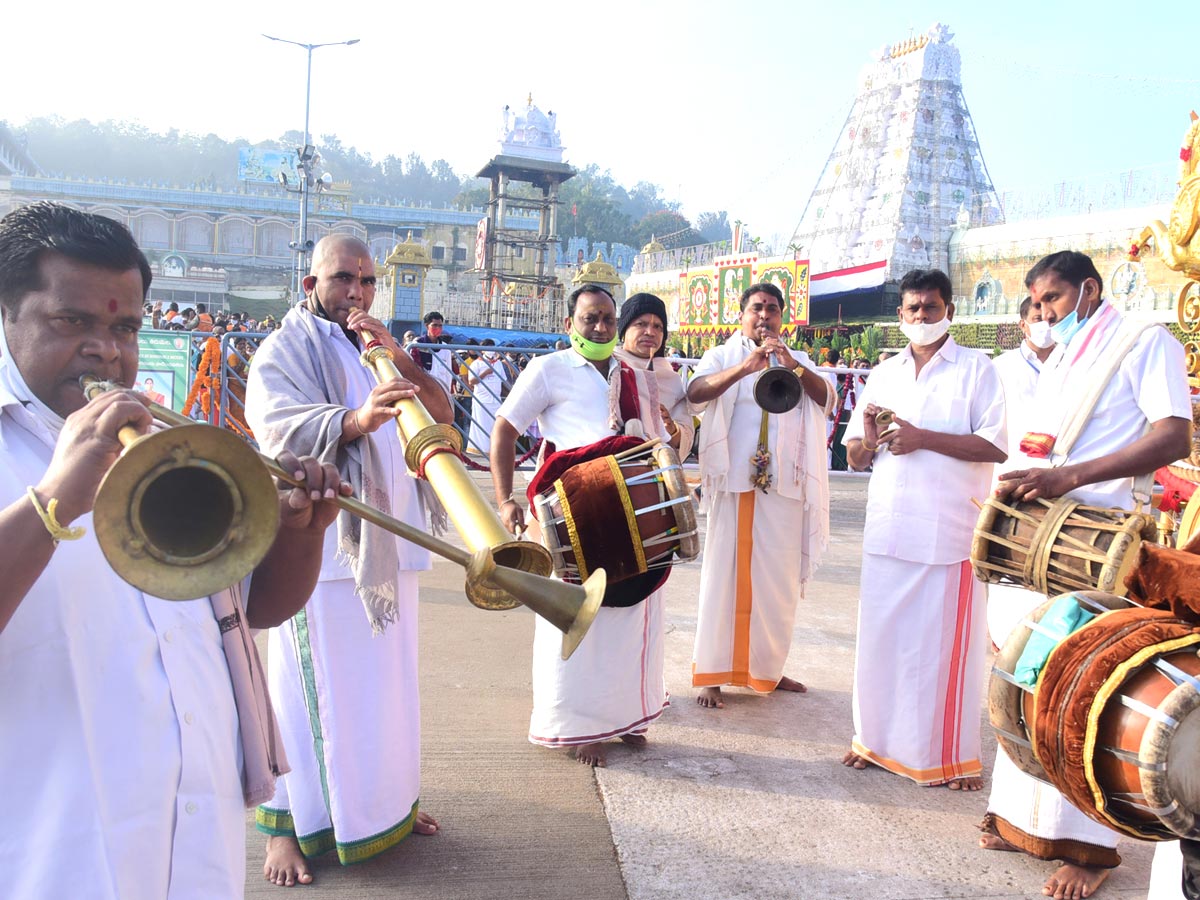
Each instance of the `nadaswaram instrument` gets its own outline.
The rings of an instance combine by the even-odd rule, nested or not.
[[[396,420],[408,468],[432,486],[457,531],[472,552],[490,547],[498,565],[549,576],[553,568],[550,552],[536,542],[514,539],[471,479],[461,459],[461,436],[452,426],[436,423],[418,399],[413,397],[392,404],[400,413]],[[393,352],[376,339],[369,339],[361,355],[361,362],[382,382],[402,377],[394,362]],[[482,591],[470,599],[477,605],[495,609],[508,609],[520,602],[501,591],[492,592]]]
[[[128,583],[150,595],[168,600],[187,600],[215,593],[251,573],[274,542],[279,520],[277,493],[271,477],[292,485],[304,485],[271,458],[254,450],[231,432],[192,420],[156,403],[147,404],[155,419],[175,427],[141,436],[133,426],[123,427],[118,436],[126,451],[101,482],[93,509],[93,523],[99,545],[116,573]],[[470,553],[352,498],[339,496],[333,502],[352,514],[467,569],[466,594],[473,604],[486,609],[506,609],[522,603],[564,632],[562,658],[568,658],[587,632],[604,596],[607,576],[600,568],[582,585],[572,585],[499,563],[490,546],[478,546]],[[124,388],[87,374],[79,380],[88,400],[105,391]],[[507,561],[521,558],[510,552],[502,557]]]
[[[770,365],[756,377],[752,391],[755,403],[766,412],[776,414],[788,412],[798,405],[803,395],[803,388],[798,375],[793,371],[783,366],[778,360],[775,354],[771,353],[768,357]]]

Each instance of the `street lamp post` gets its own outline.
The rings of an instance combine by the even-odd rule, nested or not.
[[[359,42],[358,38],[344,41],[309,44],[276,37],[263,33],[262,36],[270,40],[290,44],[305,49],[307,54],[306,94],[303,145],[298,150],[298,164],[300,204],[300,212],[298,240],[290,242],[296,253],[294,284],[294,297],[297,303],[303,293],[302,282],[308,270],[308,254],[312,246],[307,234],[308,220],[308,200],[313,181],[312,171],[317,155],[310,143],[310,131],[311,73],[312,54],[315,49],[328,46],[350,46]]]

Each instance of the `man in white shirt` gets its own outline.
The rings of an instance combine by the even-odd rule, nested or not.
[[[1004,402],[999,378],[986,354],[959,346],[947,332],[954,312],[949,278],[938,270],[913,270],[901,279],[898,317],[909,346],[874,369],[845,434],[851,467],[861,470],[872,464],[865,526],[853,703],[855,737],[842,763],[863,770],[869,762],[924,785],[947,785],[952,789],[981,789],[980,719],[986,647],[985,588],[973,575],[969,558],[977,511],[972,502],[987,494],[993,463],[1005,460]],[[880,429],[874,419],[884,409],[894,412],[894,427]]]
[[[0,588],[0,788],[6,822],[0,834],[5,897],[26,900],[63,897],[114,900],[243,896],[245,807],[269,795],[286,762],[269,741],[278,740],[267,697],[252,688],[263,681],[247,626],[269,628],[302,607],[316,581],[323,533],[338,511],[327,499],[346,492],[333,467],[281,454],[281,464],[307,478],[308,486],[280,494],[281,532],[247,586],[244,582],[209,597],[174,603],[148,596],[119,578],[104,557],[91,520],[96,489],[123,450],[117,433],[126,425],[144,433],[152,424],[145,397],[127,389],[110,391],[87,403],[78,380],[85,373],[129,387],[138,374],[138,332],[152,271],[127,229],[112,220],[51,203],[35,203],[0,219]],[[179,527],[198,511],[179,509]]]
[[[1075,251],[1061,251],[1039,260],[1024,280],[1056,344],[1044,364],[1016,458],[1003,468],[997,493],[1018,500],[1067,496],[1095,506],[1132,509],[1137,502],[1148,504],[1153,471],[1190,453],[1191,408],[1182,346],[1161,326],[1127,320],[1101,296],[1103,281],[1089,256]],[[1119,862],[1116,832],[1084,816],[1050,786],[1023,773],[1000,751],[997,758],[981,844],[985,849],[1020,850],[1041,859],[1062,861],[1042,890],[1055,898],[1090,896]],[[1023,606],[1006,616],[1010,626],[1045,598],[1032,592],[1018,592],[1026,596]],[[1097,388],[1102,390],[1089,412],[1086,400]]]
[[[1055,347],[1049,324],[1043,320],[1040,306],[1027,296],[1021,304],[1019,310],[1022,341],[1017,347],[1003,353],[992,361],[1004,389],[1008,442],[1008,460],[994,467],[993,483],[1006,467],[1010,469],[1021,456],[1020,445],[1029,427],[1034,408],[1039,373]],[[1040,596],[1020,587],[1006,584],[993,584],[989,586],[987,607],[989,636],[996,647],[1002,646],[1009,632],[1028,611],[1040,601]]]
[[[663,597],[660,589],[631,606],[602,605],[585,638],[568,661],[561,660],[562,633],[539,616],[536,620],[533,654],[533,707],[528,738],[532,743],[550,748],[573,747],[579,762],[599,767],[606,764],[606,742],[616,738],[636,747],[645,745],[647,726],[661,714],[668,701],[663,675]],[[622,432],[626,423],[620,420],[621,363],[614,357],[618,330],[616,304],[607,289],[587,283],[570,294],[565,325],[571,341],[571,348],[531,359],[499,409],[491,441],[492,476],[501,518],[508,529],[518,534],[525,524],[525,511],[512,489],[516,439],[536,420],[549,450],[562,451],[583,447]],[[643,435],[669,439],[659,409],[641,405],[638,420]]]
[[[1040,305],[1027,296],[1019,307],[1019,325],[1023,339],[1018,346],[1001,354],[993,360],[1005,394],[1008,440],[1008,456],[1011,461],[1018,454],[1020,442],[1026,431],[1025,422],[1033,408],[1038,378],[1044,364],[1054,349],[1054,342],[1049,323],[1043,321]]]
[[[833,383],[819,374],[806,353],[792,351],[779,339],[785,297],[776,285],[765,283],[749,286],[741,296],[741,330],[722,344],[705,353],[688,387],[688,399],[705,413],[699,439],[703,502],[708,514],[693,662],[692,686],[700,688],[696,703],[707,708],[723,708],[722,685],[733,685],[767,693],[777,690],[805,692],[804,684],[782,674],[790,649],[797,605],[828,541],[828,490],[824,422],[837,397]],[[798,406],[786,412],[771,415],[758,406],[753,395],[757,377],[768,368],[770,357],[797,376],[802,392]]]

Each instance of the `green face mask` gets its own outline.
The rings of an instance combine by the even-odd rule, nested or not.
[[[573,330],[568,334],[572,344],[576,351],[586,359],[593,361],[602,361],[611,358],[618,340],[615,335],[611,341],[602,344],[587,339]]]

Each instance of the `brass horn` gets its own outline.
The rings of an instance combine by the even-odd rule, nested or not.
[[[101,482],[92,514],[97,540],[117,575],[146,594],[169,600],[188,600],[214,593],[247,576],[270,550],[278,528],[278,500],[272,476],[286,484],[304,485],[273,459],[254,450],[231,432],[191,420],[157,403],[148,404],[154,418],[173,427],[142,436],[130,425],[118,432],[126,451]],[[602,568],[580,586],[496,563],[490,546],[469,553],[353,498],[337,497],[338,507],[467,569],[467,595],[501,595],[528,607],[564,632],[562,656],[567,659],[585,635],[601,605],[607,581]],[[123,387],[86,374],[80,380],[86,398]]]
[[[405,460],[409,470],[427,481],[436,493],[453,525],[471,552],[490,547],[499,565],[547,576],[554,570],[549,550],[536,542],[513,539],[471,478],[461,459],[461,436],[452,426],[437,424],[417,397],[394,402],[400,414],[395,421],[405,453]],[[380,382],[402,377],[394,362],[393,352],[376,339],[367,339],[360,360]],[[500,591],[475,588],[468,591],[468,599],[477,606],[489,609],[509,609],[523,602]]]
[[[799,378],[795,373],[778,362],[775,354],[771,353],[768,358],[770,366],[758,375],[753,386],[753,397],[757,405],[768,413],[779,414],[790,411],[798,405],[803,394],[803,388]]]

